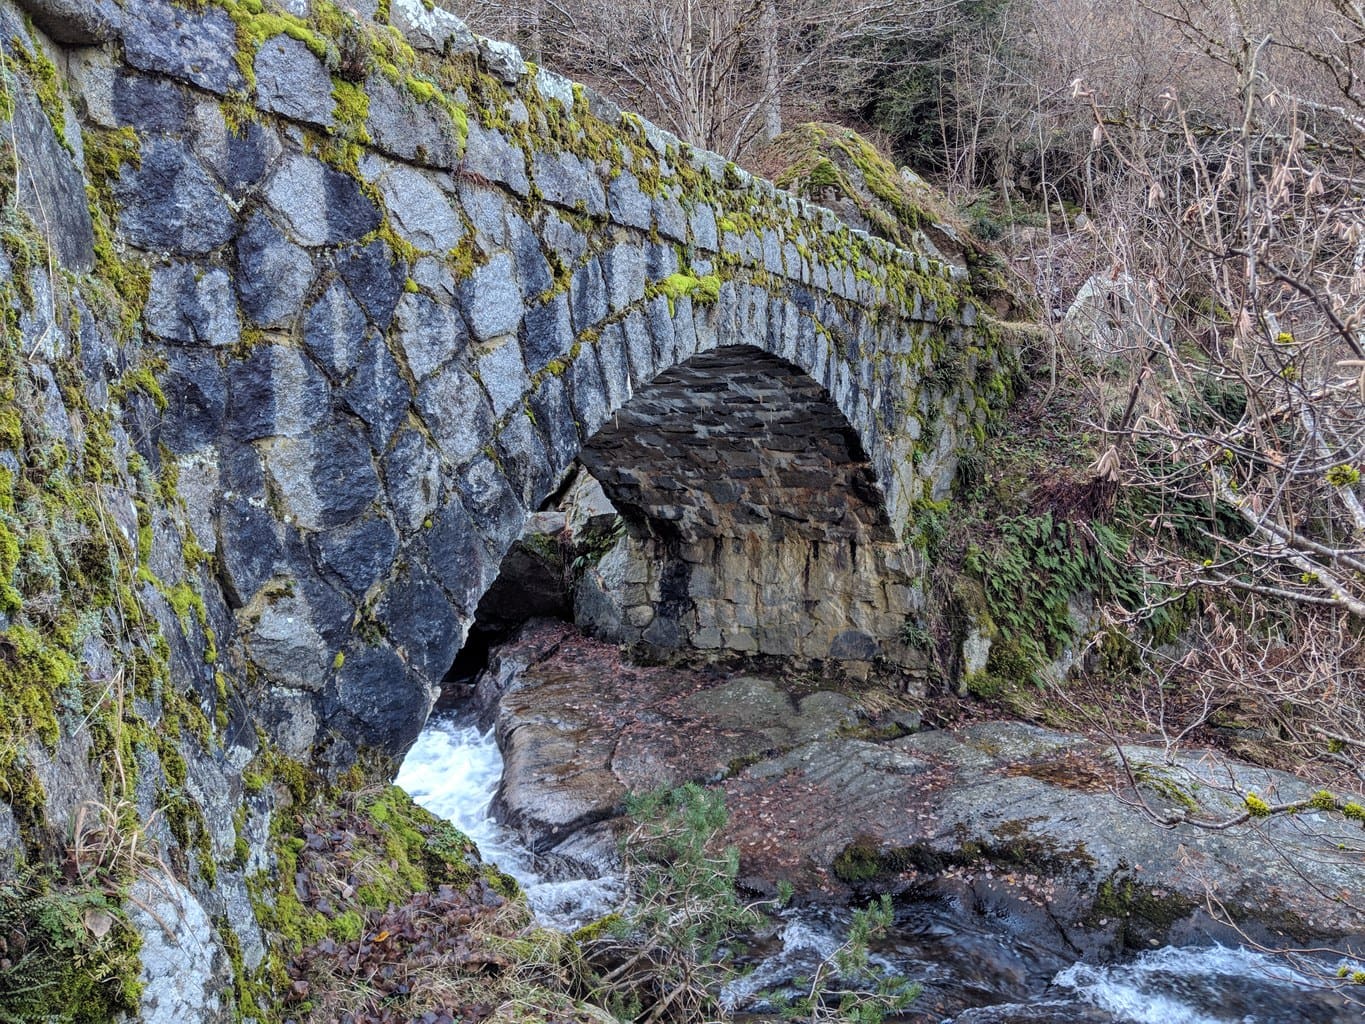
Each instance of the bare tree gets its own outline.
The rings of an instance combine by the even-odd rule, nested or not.
[[[468,0],[455,6],[479,32],[518,39],[552,66],[597,88],[694,143],[735,158],[753,144],[771,140],[794,115],[811,116],[835,102],[837,90],[855,90],[885,52],[884,41],[899,34],[923,32],[962,0],[859,0],[846,4],[821,0],[666,0],[648,5],[608,0],[520,0],[508,4]]]
[[[1254,722],[1257,744],[1236,750],[1299,772],[1325,788],[1309,801],[1268,802],[1230,787],[1242,802],[1241,813],[1192,823],[1226,829],[1266,815],[1315,809],[1357,815],[1365,782],[1365,429],[1365,114],[1359,84],[1365,52],[1365,9],[1355,0],[1312,0],[1310,18],[1273,1],[1227,0],[1222,6],[1165,4],[1158,13],[1188,50],[1202,54],[1211,78],[1231,84],[1234,101],[1188,100],[1173,86],[1138,109],[1077,78],[1073,93],[1090,113],[1092,147],[1087,162],[1091,224],[1079,238],[1109,281],[1124,281],[1156,314],[1129,319],[1128,350],[1092,352],[1083,360],[1099,428],[1113,441],[1109,460],[1146,510],[1139,551],[1156,601],[1183,602],[1188,620],[1178,643],[1143,642],[1139,623],[1156,605],[1111,615],[1138,643],[1129,711],[1176,749],[1215,739],[1220,721]],[[1173,824],[1172,811],[1152,811],[1157,820]]]

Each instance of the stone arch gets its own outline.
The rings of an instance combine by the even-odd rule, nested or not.
[[[945,495],[958,451],[989,417],[988,380],[1001,366],[995,337],[981,328],[961,271],[847,228],[833,216],[663,132],[450,23],[438,41],[411,25],[363,26],[366,33],[407,32],[414,74],[397,84],[373,68],[363,84],[368,103],[340,103],[328,67],[296,35],[325,29],[311,14],[284,33],[274,15],[245,32],[220,7],[186,10],[165,0],[144,0],[120,45],[95,52],[77,74],[95,137],[140,159],[115,159],[105,182],[123,252],[146,266],[149,290],[140,322],[167,407],[148,433],[174,462],[193,532],[217,573],[222,645],[259,720],[287,752],[309,761],[329,734],[342,761],[364,746],[396,754],[413,738],[507,547],[588,440],[655,379],[701,354],[737,346],[781,360],[817,385],[857,439],[861,460],[883,498],[890,535],[904,537],[916,502]]]
[[[902,628],[917,602],[905,551],[892,528],[883,493],[856,434],[823,387],[790,362],[746,344],[707,350],[657,375],[586,442],[579,457],[626,519],[629,535],[580,590],[580,610],[596,630],[610,639],[662,651],[683,649],[777,656],[809,662],[838,662],[844,670],[866,673],[874,662],[909,670],[918,661],[901,640]]]

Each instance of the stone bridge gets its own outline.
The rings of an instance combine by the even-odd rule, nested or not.
[[[35,165],[53,202],[53,245],[67,268],[126,280],[164,409],[144,422],[151,468],[173,475],[189,530],[178,538],[166,516],[154,517],[155,562],[165,537],[201,552],[223,593],[227,638],[253,709],[289,753],[303,757],[331,731],[354,743],[401,752],[417,732],[509,545],[579,459],[626,515],[635,556],[623,572],[622,631],[651,645],[914,667],[899,634],[917,604],[914,509],[947,494],[960,450],[979,441],[1004,380],[998,334],[979,319],[961,271],[848,228],[832,214],[661,131],[414,0],[281,0],[278,8],[252,0],[65,4],[36,0],[22,4],[63,47],[51,50],[74,94],[47,115],[66,130]],[[85,214],[87,184],[93,201],[117,212],[114,238],[100,237]]]

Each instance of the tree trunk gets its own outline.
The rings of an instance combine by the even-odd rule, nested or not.
[[[775,0],[762,0],[760,12],[760,42],[763,73],[763,91],[762,102],[764,106],[763,137],[765,142],[770,142],[782,132],[781,86],[781,52],[779,35],[780,29]]]

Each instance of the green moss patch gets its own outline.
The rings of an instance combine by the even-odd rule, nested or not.
[[[26,880],[0,882],[0,1007],[0,1021],[7,1023],[46,1021],[55,1024],[101,1024],[137,1012],[139,1005],[139,937],[121,909],[120,900],[99,889],[30,878]]]

